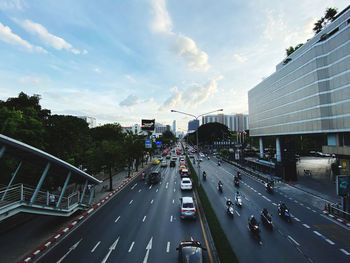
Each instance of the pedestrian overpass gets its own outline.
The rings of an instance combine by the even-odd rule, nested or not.
[[[90,205],[94,196],[95,186],[101,182],[101,181],[70,164],[34,147],[0,134],[0,162],[4,162],[5,156],[11,158],[12,162],[17,161],[16,166],[11,173],[10,179],[6,185],[0,185],[0,221],[21,212],[59,216],[69,216],[80,209],[87,209]],[[19,176],[24,165],[31,166],[35,166],[35,171],[41,171],[33,178],[38,178],[29,184],[21,183],[21,179],[25,179],[25,175]],[[5,178],[3,171],[0,171],[0,177]],[[54,186],[52,182],[58,182]]]

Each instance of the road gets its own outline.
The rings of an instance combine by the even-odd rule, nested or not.
[[[177,253],[176,248],[181,240],[198,240],[205,246],[204,238],[199,219],[192,221],[184,221],[179,218],[180,210],[179,197],[184,196],[193,196],[192,191],[186,192],[180,192],[180,179],[177,162],[176,168],[154,166],[149,170],[161,170],[162,178],[160,183],[150,186],[139,178],[132,182],[101,207],[65,238],[54,246],[37,261],[40,262],[157,262],[177,262]],[[205,262],[209,262],[208,253],[204,251]]]
[[[299,200],[290,190],[287,195],[282,184],[275,185],[275,191],[272,195],[267,193],[263,184],[248,176],[243,173],[243,177],[238,188],[233,185],[233,177],[238,172],[232,165],[225,163],[218,167],[216,158],[205,160],[201,163],[201,171],[205,170],[207,174],[207,180],[202,183],[211,203],[234,250],[241,262],[350,262],[350,231],[322,215],[322,211],[310,205],[307,199]],[[262,245],[250,233],[247,226],[248,217],[253,214],[260,222],[260,211],[265,207],[273,216],[274,229],[271,231],[260,223]],[[233,220],[226,213],[226,207],[225,203],[227,198],[234,200],[234,193],[238,190],[243,197],[243,207],[237,209]],[[285,202],[292,215],[292,222],[289,223],[279,217],[277,211],[277,205],[280,201]],[[223,181],[223,193],[219,193],[217,186],[218,179]]]

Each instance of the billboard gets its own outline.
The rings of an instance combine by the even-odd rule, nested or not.
[[[348,196],[350,196],[350,176],[337,176],[336,179],[336,185],[337,195],[345,197]]]
[[[141,129],[144,131],[153,131],[155,126],[155,119],[151,120],[142,119],[141,122],[142,122],[141,125]]]
[[[152,148],[152,141],[150,140],[145,140],[145,148]]]

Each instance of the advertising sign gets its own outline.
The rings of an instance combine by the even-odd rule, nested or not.
[[[155,119],[151,120],[143,119],[140,121],[142,122],[141,125],[141,129],[144,131],[153,131],[155,127]]]
[[[336,185],[337,195],[345,197],[348,196],[350,196],[350,176],[337,176],[336,181]]]

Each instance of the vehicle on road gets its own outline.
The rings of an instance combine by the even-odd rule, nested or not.
[[[201,243],[198,241],[182,241],[176,249],[178,252],[179,259],[178,260],[179,263],[200,263],[204,262],[203,255],[203,250],[206,250],[206,248],[202,247]]]
[[[267,226],[272,229],[273,227],[272,221],[272,217],[268,212],[266,208],[264,208],[261,213],[261,221]]]
[[[235,187],[239,187],[239,180],[237,176],[235,176],[234,179],[234,183]]]
[[[186,178],[182,178],[181,181],[181,190],[192,190],[192,182],[190,178],[184,177]]]
[[[291,222],[291,216],[289,210],[285,204],[284,203],[280,203],[278,206],[278,214],[288,222]]]
[[[170,162],[170,167],[175,167],[176,165],[176,161],[172,160]]]
[[[242,207],[242,199],[241,195],[237,192],[235,198],[235,203],[238,207]]]
[[[182,169],[180,175],[181,175],[181,179],[183,177],[189,177],[189,171],[186,167],[186,169]]]
[[[167,167],[167,161],[165,160],[161,162],[161,167]]]
[[[207,176],[205,171],[203,171],[203,176],[202,174],[203,178],[203,181],[205,181]]]
[[[272,194],[273,192],[273,184],[270,182],[269,182],[265,184],[265,187],[267,192]]]
[[[237,176],[239,180],[240,179],[241,181],[242,177],[240,172],[237,172]]]
[[[196,219],[197,213],[196,215],[196,210],[194,202],[192,197],[181,197],[180,200],[181,204],[180,211],[180,218],[183,219],[189,218],[192,219]]]
[[[166,159],[170,159],[172,157],[168,154],[166,157]]]
[[[154,158],[153,161],[153,165],[158,165],[160,162],[161,161],[157,158]]]
[[[233,219],[234,215],[234,207],[232,201],[229,199],[227,199],[226,203],[227,207],[226,211],[228,215],[232,217]]]
[[[159,182],[160,182],[161,178],[161,175],[159,171],[153,171],[149,174],[148,178],[148,182],[151,184],[155,184]]]
[[[218,191],[222,193],[223,191],[223,185],[221,181],[219,181],[218,184]]]
[[[259,224],[253,215],[251,215],[248,219],[248,228],[253,235],[260,241],[260,233]]]

